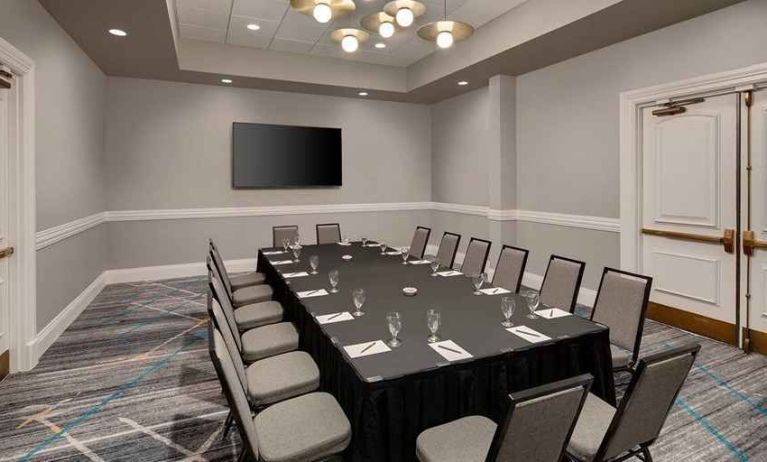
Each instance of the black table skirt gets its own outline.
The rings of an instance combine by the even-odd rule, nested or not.
[[[392,380],[370,383],[363,381],[301,303],[290,287],[259,251],[258,270],[266,274],[267,281],[274,289],[274,299],[280,302],[285,310],[286,320],[294,323],[300,335],[300,348],[310,354],[319,366],[321,377],[321,389],[335,396],[351,422],[352,441],[345,454],[345,460],[364,461],[396,461],[415,460],[415,445],[418,434],[427,428],[469,415],[483,415],[499,422],[509,393],[589,372],[595,377],[591,391],[611,404],[615,399],[608,331],[606,330],[521,351],[515,351],[466,363],[452,365]]]

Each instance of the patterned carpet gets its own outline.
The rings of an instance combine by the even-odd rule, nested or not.
[[[238,438],[235,431],[225,440],[220,434],[227,409],[208,355],[204,278],[188,278],[160,282],[112,285],[108,286],[45,354],[33,372],[14,375],[0,384],[0,461],[117,461],[195,461],[236,460]],[[767,358],[757,355],[746,356],[732,347],[704,339],[648,320],[643,341],[643,355],[695,339],[704,346],[658,442],[651,448],[656,461],[728,460],[767,461]],[[625,388],[626,377],[619,378],[619,392]]]

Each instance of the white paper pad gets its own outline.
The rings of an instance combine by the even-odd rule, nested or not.
[[[354,318],[351,313],[347,312],[342,312],[338,313],[334,313],[326,315],[317,316],[316,318],[319,324],[327,324],[345,321],[353,320]]]
[[[263,255],[267,256],[274,255],[280,255],[286,253],[285,251],[262,251]]]
[[[438,342],[432,343],[428,345],[447,360],[450,361],[462,360],[463,359],[472,358],[473,356],[464,349],[451,340],[446,340]]]
[[[516,326],[506,329],[506,330],[529,342],[534,343],[538,343],[546,341],[551,339],[551,338],[526,326]]]
[[[401,252],[397,251],[387,251],[385,254],[390,256],[397,255],[397,256],[401,255]]]
[[[351,242],[338,242],[338,245],[343,246],[350,246],[352,245]]]
[[[380,246],[380,244],[374,243],[368,243],[363,247],[367,247],[374,248],[372,247],[379,248]]]
[[[491,288],[481,289],[480,292],[486,295],[495,295],[506,294],[511,293],[511,291],[504,288],[498,287],[495,287]]]
[[[547,309],[537,310],[535,313],[543,318],[548,319],[560,318],[561,317],[571,316],[572,314],[566,311],[562,310],[558,308]]]
[[[299,298],[306,298],[329,295],[328,294],[328,292],[324,289],[321,289],[317,290],[311,290],[298,292],[297,294]]]
[[[282,274],[284,278],[290,278],[305,277],[309,275],[307,272],[304,271],[302,272],[284,273]]]
[[[358,344],[345,346],[344,349],[351,358],[356,358],[376,354],[388,352],[392,350],[381,340],[376,340],[374,341],[366,342]]]
[[[408,261],[409,264],[416,265],[421,265],[428,264],[431,262],[427,260],[414,260],[412,261]]]
[[[447,271],[437,272],[436,274],[440,276],[447,277],[458,276],[464,274],[460,272],[453,270],[449,270]]]
[[[271,264],[275,266],[291,264],[294,262],[291,260],[282,260],[280,261],[271,261]]]

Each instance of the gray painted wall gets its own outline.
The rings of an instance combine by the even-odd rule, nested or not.
[[[106,205],[103,192],[103,170],[104,118],[106,77],[35,0],[3,0],[0,6],[0,35],[35,61],[36,70],[36,136],[37,230],[45,229],[104,210]],[[42,328],[103,271],[105,263],[105,230],[92,230],[39,252],[37,260],[37,328]]]

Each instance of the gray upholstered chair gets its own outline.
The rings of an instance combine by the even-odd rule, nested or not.
[[[219,362],[215,369],[221,373],[222,388],[236,421],[242,442],[242,453],[239,460],[256,460],[260,462],[284,462],[320,460],[345,451],[351,439],[351,425],[338,403],[331,395],[321,392],[314,392],[274,404],[253,416],[245,393],[242,388],[232,358],[219,331],[213,328],[214,362]]]
[[[509,395],[510,403],[501,424],[497,425],[490,419],[480,416],[469,416],[424,431],[418,436],[416,454],[420,462],[460,462],[515,461],[560,462],[592,382],[592,375],[583,375]]]
[[[275,323],[279,322],[283,319],[284,311],[282,306],[279,302],[272,300],[268,300],[240,306],[234,309],[234,318],[240,331]],[[231,305],[231,297],[222,282],[224,278],[212,260],[211,256],[208,255],[207,264],[209,275],[214,275],[222,285],[221,289],[222,293],[221,296],[226,298]]]
[[[273,248],[279,248],[283,247],[283,240],[286,239],[291,243],[295,241],[299,234],[299,229],[297,225],[284,225],[280,226],[273,226]]]
[[[605,267],[591,315],[592,320],[608,326],[610,330],[610,337],[613,371],[631,370],[632,366],[636,363],[640,349],[642,334],[652,283],[651,277]]]
[[[436,257],[441,267],[452,269],[459,244],[461,239],[461,235],[448,232],[444,232]]]
[[[273,290],[269,285],[265,284],[252,285],[238,288],[234,287],[219,253],[214,251],[212,246],[209,255],[212,260],[212,265],[218,273],[223,283],[229,298],[233,306],[238,307],[271,300],[273,294]]]
[[[265,274],[255,271],[249,273],[241,274],[229,278],[229,283],[233,291],[250,286],[264,284],[266,280]],[[212,239],[209,239],[209,244],[210,252],[214,255],[215,263],[220,266],[220,271],[225,272],[226,270],[223,261],[216,245]]]
[[[409,248],[409,255],[415,258],[419,259],[423,258],[430,235],[431,229],[429,228],[418,226],[415,231]]]
[[[502,287],[516,293],[520,289],[529,252],[528,250],[506,245],[504,245],[500,253],[494,272],[492,285],[496,287]]]
[[[476,275],[484,272],[486,263],[492,243],[486,240],[472,237],[467,248],[460,271],[467,275]]]
[[[689,346],[677,348],[641,359],[626,392],[617,408],[612,406],[589,393],[567,449],[567,453],[573,460],[593,462],[616,461],[640,455],[642,460],[651,462],[652,458],[649,448],[659,435],[669,412],[694,362],[700,347],[697,343]]]
[[[555,255],[551,255],[540,291],[540,302],[544,305],[550,307],[555,307],[572,312],[574,312],[577,301],[577,297],[586,263],[579,261]]]
[[[337,243],[341,241],[340,225],[337,223],[332,223],[330,224],[316,224],[316,230],[317,244],[328,244]]]
[[[280,322],[247,330],[239,335],[233,335],[234,339],[241,356],[245,362],[250,363],[266,358],[293,351],[298,349],[299,335],[291,322]],[[213,295],[222,308],[231,332],[241,332],[236,322],[234,310],[225,294],[221,283],[215,274],[211,274],[210,280],[213,290]]]
[[[221,335],[232,359],[241,385],[247,395],[252,408],[259,409],[277,402],[314,391],[319,387],[320,374],[317,365],[306,352],[294,351],[257,361],[246,367],[243,362],[234,337],[238,333],[233,333],[230,328],[220,305],[216,299],[212,297],[210,305],[210,314],[216,329]]]

